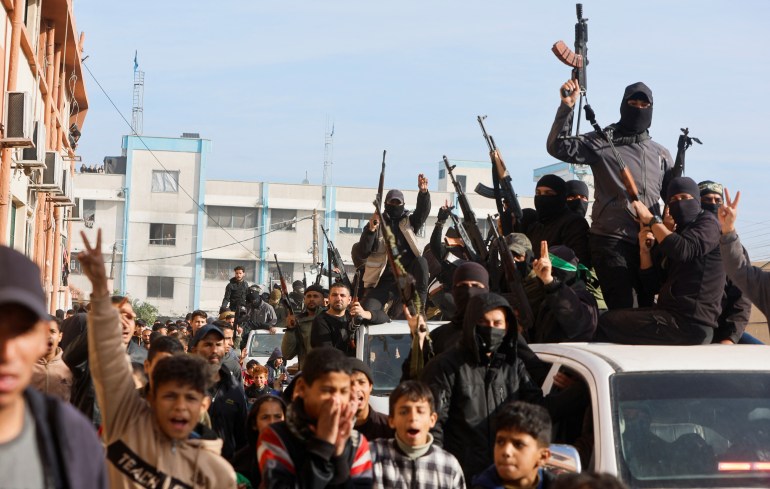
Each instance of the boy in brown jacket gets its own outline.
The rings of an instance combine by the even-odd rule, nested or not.
[[[73,378],[72,372],[62,359],[62,350],[59,346],[62,336],[60,320],[54,316],[50,316],[46,322],[47,328],[47,350],[44,356],[40,358],[34,366],[31,385],[42,392],[59,398],[66,402],[70,400]]]
[[[103,419],[103,437],[106,445],[110,488],[157,487],[236,488],[235,474],[232,468],[220,455],[221,441],[188,439],[201,415],[207,410],[211,400],[205,395],[208,378],[205,362],[195,357],[177,355],[161,360],[153,371],[152,389],[146,403],[139,395],[134,386],[130,365],[121,340],[121,319],[118,308],[112,307],[101,249],[101,233],[99,230],[95,247],[91,247],[85,235],[83,239],[86,250],[79,254],[82,269],[92,283],[91,308],[88,317],[89,362]]]

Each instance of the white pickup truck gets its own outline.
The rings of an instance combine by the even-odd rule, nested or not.
[[[530,345],[540,359],[552,365],[542,387],[546,395],[554,388],[554,376],[561,369],[587,385],[590,395],[592,429],[587,430],[588,440],[593,433],[593,447],[584,461],[584,469],[618,475],[630,488],[770,488],[770,347],[762,345],[649,346],[579,343]],[[388,413],[387,396],[398,383],[402,364],[409,352],[411,340],[406,322],[396,321],[388,324],[359,328],[356,354],[372,367],[375,386],[370,402],[377,411]],[[433,330],[439,324],[429,324]]]

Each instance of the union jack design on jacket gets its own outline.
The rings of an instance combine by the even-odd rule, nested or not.
[[[264,489],[289,487],[315,489],[340,487],[371,488],[373,483],[372,462],[368,440],[357,431],[353,431],[342,454],[338,457],[334,455],[335,450],[334,445],[314,437],[309,428],[309,420],[304,413],[301,399],[297,399],[288,409],[286,421],[274,424],[262,431],[259,438],[257,453]]]

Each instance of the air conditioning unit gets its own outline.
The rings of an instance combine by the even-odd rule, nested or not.
[[[30,105],[30,94],[27,92],[14,92],[5,92],[5,112],[3,117],[4,133],[0,143],[5,147],[15,147],[28,148],[34,146],[31,114]]]
[[[62,192],[62,179],[63,161],[60,154],[54,151],[49,151],[45,153],[45,161],[46,167],[42,171],[42,177],[38,182],[31,185],[33,188],[39,192]]]
[[[81,207],[81,198],[73,198],[73,205],[71,208],[69,217],[66,217],[62,220],[67,221],[83,221]]]
[[[35,168],[45,168],[45,155],[46,135],[45,126],[43,121],[34,121],[33,135],[34,145],[33,147],[19,149],[20,157],[16,162],[16,166],[20,167]]]
[[[56,206],[75,206],[73,192],[72,179],[69,168],[65,167],[62,171],[62,185],[61,189],[57,189],[54,194],[51,194],[50,200],[53,201]]]

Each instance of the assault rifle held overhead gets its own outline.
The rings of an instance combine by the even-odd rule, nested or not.
[[[277,254],[274,254],[274,257],[279,276],[281,288],[281,297],[280,301],[285,307],[287,311],[287,320],[290,322],[294,322],[294,310],[291,303],[286,282],[281,270],[280,265],[277,258]]]
[[[323,226],[320,226],[327,244],[327,248],[329,252],[329,274],[331,278],[333,268],[337,269],[340,278],[343,284],[347,286],[352,293],[352,285],[346,272],[344,266],[340,253],[328,236],[327,232]],[[328,285],[331,286],[332,282]]]
[[[385,165],[386,151],[387,150],[383,150],[383,155],[382,162],[381,171],[379,179],[378,188],[377,194],[375,200],[375,206],[378,211],[377,214],[381,217],[383,201],[384,191]],[[381,232],[378,227],[378,235],[374,242],[372,251],[376,250]]]
[[[587,77],[586,68],[588,64],[587,49],[588,34],[587,23],[588,19],[583,17],[583,12],[582,3],[576,4],[576,12],[578,21],[575,25],[575,51],[573,51],[561,40],[557,41],[552,47],[552,51],[560,61],[573,68],[572,73],[572,79],[577,80],[580,88],[580,95],[576,133],[579,134],[580,123],[580,119],[579,115],[583,105],[583,99],[586,95],[587,85]],[[565,98],[571,95],[571,91],[563,89],[562,94]]]
[[[461,223],[454,214],[450,214],[458,233],[463,240],[467,251],[472,260],[481,263],[485,263],[488,255],[485,242],[481,234],[475,214],[472,209],[460,182],[457,181],[453,173],[455,166],[451,166],[445,154],[443,160],[449,177],[455,189],[457,196],[457,200],[463,216]]]
[[[483,121],[488,116],[477,116],[477,120],[481,128],[485,140],[489,149],[489,153],[492,164],[492,172],[493,188],[491,189],[480,183],[476,186],[476,192],[483,196],[495,199],[499,215],[504,216],[512,215],[513,221],[517,223],[521,220],[523,213],[516,194],[512,185],[512,180],[493,138],[488,134]],[[503,232],[507,234],[513,231],[511,219],[504,218],[500,220],[503,224]]]

